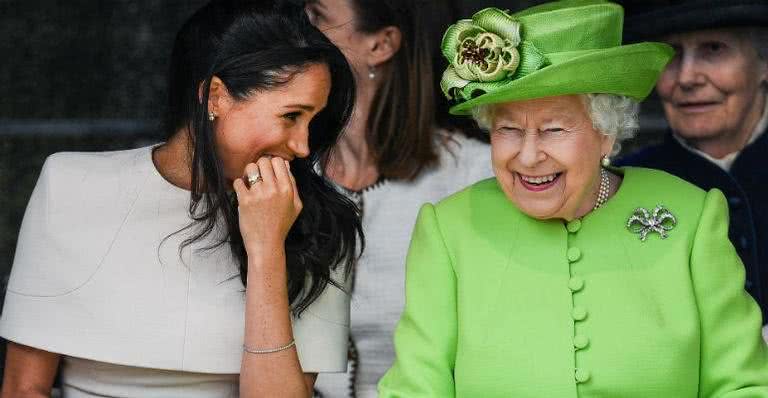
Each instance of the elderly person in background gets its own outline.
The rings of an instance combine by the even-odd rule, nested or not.
[[[738,0],[704,1],[680,1],[663,7],[645,5],[638,9],[627,11],[628,20],[625,38],[631,41],[645,39],[653,35],[676,49],[676,55],[660,76],[657,88],[671,129],[663,143],[640,151],[621,160],[620,164],[657,168],[678,176],[706,190],[716,188],[722,191],[727,198],[731,217],[729,236],[746,268],[746,287],[762,308],[764,324],[768,318],[768,139],[767,128],[768,122],[768,27],[768,2]]]
[[[608,159],[617,142],[637,128],[637,103],[649,93],[673,51],[661,42],[621,46],[622,8],[613,3],[584,0],[549,3],[511,15],[488,8],[452,26],[446,33],[442,48],[451,65],[444,75],[443,88],[457,103],[450,111],[472,114],[490,130],[494,179],[484,180],[434,205],[426,204],[420,212],[407,260],[406,307],[395,334],[396,362],[379,384],[380,397],[570,397],[574,396],[653,397],[768,397],[768,351],[760,338],[760,310],[743,288],[743,267],[727,236],[727,204],[720,190],[705,191],[664,172],[637,168],[610,168]]]

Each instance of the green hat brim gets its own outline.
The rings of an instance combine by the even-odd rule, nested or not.
[[[651,92],[660,73],[674,54],[674,50],[666,44],[650,42],[620,46],[604,49],[594,50],[571,57],[566,54],[562,60],[553,59],[552,64],[518,79],[513,80],[501,87],[451,107],[450,113],[456,115],[467,115],[471,113],[471,109],[477,106],[563,95],[578,94],[601,93],[625,95],[641,102]],[[463,89],[473,90],[472,82]]]

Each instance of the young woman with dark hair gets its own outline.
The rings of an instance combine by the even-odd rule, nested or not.
[[[351,314],[350,368],[347,374],[325,374],[318,378],[317,389],[325,397],[375,397],[377,382],[394,360],[392,341],[393,330],[403,308],[405,256],[418,209],[424,202],[433,202],[481,179],[492,175],[487,144],[468,137],[469,123],[459,124],[447,114],[447,100],[440,94],[439,81],[445,66],[439,48],[442,33],[458,14],[457,1],[431,0],[307,0],[305,7],[313,23],[339,47],[352,66],[357,86],[355,109],[350,124],[330,158],[324,173],[361,206],[367,251],[356,264]]]
[[[169,104],[165,125],[170,138],[159,146],[109,153],[59,153],[48,158],[25,214],[0,326],[0,334],[9,341],[2,397],[50,396],[53,380],[60,365],[64,397],[217,397],[242,396],[310,397],[316,373],[346,369],[349,303],[347,274],[363,239],[355,205],[317,174],[349,118],[355,96],[353,76],[344,56],[309,22],[300,6],[283,1],[213,1],[194,14],[179,31],[173,51],[169,79]]]

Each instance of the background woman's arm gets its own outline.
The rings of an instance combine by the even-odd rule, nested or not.
[[[7,347],[5,369],[1,398],[47,398],[51,396],[52,387],[61,355],[8,341]]]

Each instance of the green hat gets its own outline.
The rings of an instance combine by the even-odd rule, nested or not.
[[[659,75],[673,54],[672,48],[662,43],[647,42],[622,46],[623,9],[620,5],[600,0],[566,0],[539,5],[511,15],[496,8],[487,8],[478,12],[470,19],[461,20],[447,29],[442,40],[442,52],[450,64],[442,76],[441,89],[452,103],[451,114],[469,114],[473,106],[571,94],[604,93],[624,95],[640,101],[650,93]]]

